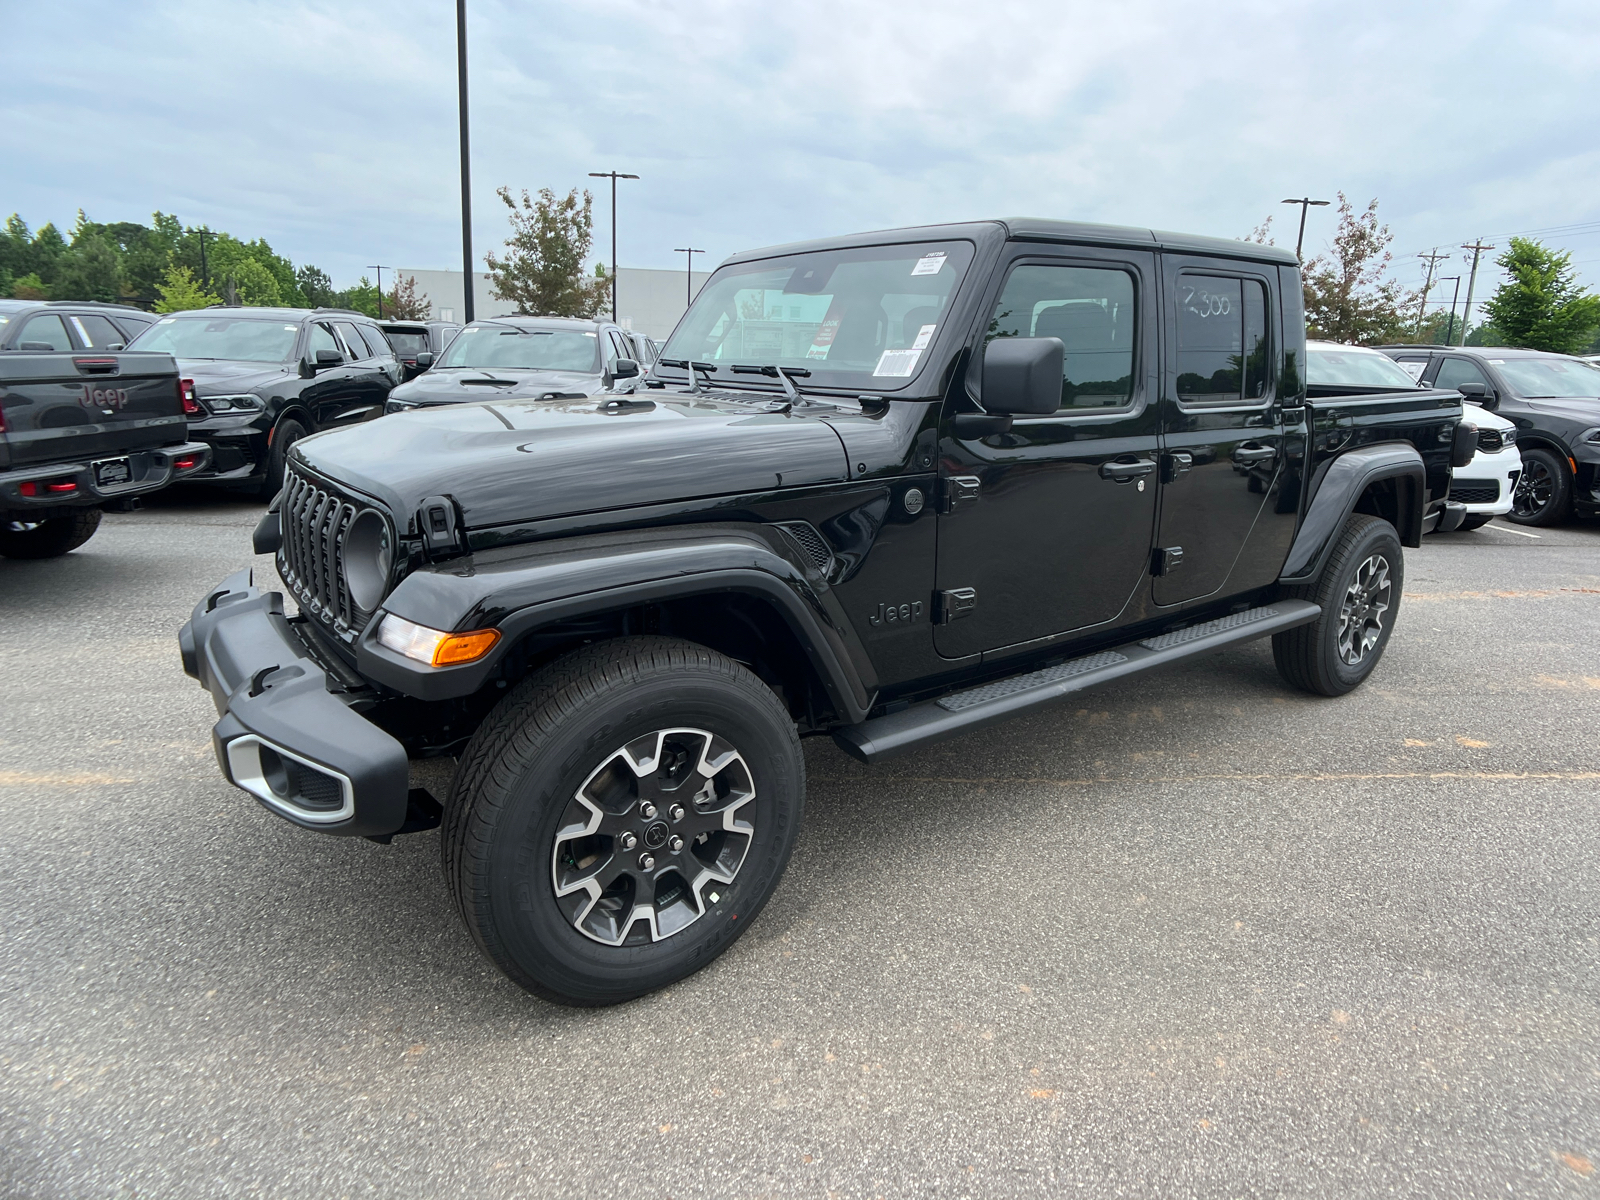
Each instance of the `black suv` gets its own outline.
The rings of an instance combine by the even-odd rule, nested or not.
[[[1538,526],[1556,524],[1574,513],[1585,516],[1600,513],[1600,369],[1576,357],[1514,348],[1472,348],[1419,345],[1379,346],[1419,381],[1436,388],[1456,390],[1515,423],[1523,465],[1508,518],[1516,523]]]
[[[478,944],[516,983],[574,1005],[613,1003],[664,985],[710,962],[750,925],[779,882],[802,819],[806,785],[800,737],[826,734],[868,764],[1192,655],[1271,635],[1277,667],[1289,685],[1326,696],[1357,688],[1385,653],[1404,592],[1402,552],[1447,515],[1452,463],[1470,461],[1477,439],[1456,392],[1392,387],[1307,390],[1301,279],[1294,255],[1251,243],[1064,222],[1011,220],[895,230],[752,252],[725,261],[694,299],[641,390],[550,401],[530,397],[441,405],[298,443],[281,498],[256,531],[299,611],[240,571],[203,594],[179,638],[184,667],[210,690],[220,718],[212,732],[222,771],[273,813],[311,831],[379,838],[439,825],[447,886]],[[408,758],[456,756],[454,783],[443,805],[408,783]],[[529,345],[516,326],[489,321],[456,342]]]
[[[121,350],[158,319],[155,315],[127,306],[86,302],[55,302],[0,299],[0,352],[60,352],[87,351],[104,352]]]
[[[437,405],[500,398],[548,400],[578,399],[622,386],[630,388],[654,358],[653,348],[640,346],[644,338],[607,321],[546,317],[506,316],[476,321],[459,332],[431,368],[395,390],[386,407],[389,413]]]
[[[463,327],[458,322],[437,320],[381,320],[377,323],[384,330],[404,369],[404,379],[408,380],[427,368],[446,348]]]
[[[192,479],[250,489],[268,499],[281,488],[288,449],[305,435],[381,416],[390,391],[400,382],[401,367],[383,331],[368,317],[352,311],[241,307],[213,307],[162,316],[136,343],[135,349],[168,352],[179,362],[190,434],[212,447],[212,466]]]

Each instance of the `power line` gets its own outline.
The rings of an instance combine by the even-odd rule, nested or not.
[[[1463,346],[1470,317],[1476,278],[1480,257],[1483,251],[1495,248],[1492,243],[1485,243],[1480,239],[1476,243],[1462,246],[1462,249],[1472,251],[1472,264],[1465,306],[1463,311],[1462,332],[1462,344]]]

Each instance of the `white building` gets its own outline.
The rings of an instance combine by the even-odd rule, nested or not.
[[[620,267],[617,273],[618,321],[623,327],[639,331],[658,340],[666,338],[687,307],[686,287],[691,286],[696,294],[709,277],[709,272],[695,271],[691,280],[685,271]],[[464,297],[461,270],[398,269],[397,276],[415,278],[418,296],[431,301],[435,318],[459,321],[464,319]],[[480,318],[513,314],[516,305],[492,298],[490,275],[476,272],[474,289],[475,315]]]

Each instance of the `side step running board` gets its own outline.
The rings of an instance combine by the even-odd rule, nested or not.
[[[1320,607],[1306,600],[1284,600],[1028,673],[992,682],[835,731],[833,736],[842,749],[865,762],[876,762],[920,744],[983,725],[1050,703],[1069,694],[1185,658],[1252,640],[1313,621],[1322,613]]]

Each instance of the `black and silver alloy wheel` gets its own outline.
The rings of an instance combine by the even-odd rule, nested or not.
[[[1570,506],[1570,477],[1566,462],[1552,451],[1529,447],[1522,452],[1523,469],[1513,490],[1511,511],[1507,515],[1508,519],[1518,524],[1544,526],[1557,523],[1565,517]]]
[[[743,816],[757,795],[749,767],[736,749],[717,735],[701,729],[656,730],[621,747],[606,758],[574,793],[554,838],[552,881],[559,906],[580,933],[611,946],[663,940],[682,932],[722,899],[723,891],[736,880],[756,830]]]
[[[1346,590],[1340,614],[1337,638],[1338,653],[1343,662],[1351,666],[1359,665],[1367,654],[1376,646],[1384,631],[1384,616],[1389,611],[1392,588],[1390,582],[1390,563],[1383,554],[1373,554],[1358,566]]]

